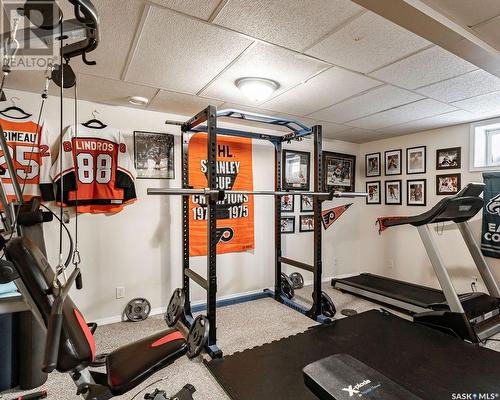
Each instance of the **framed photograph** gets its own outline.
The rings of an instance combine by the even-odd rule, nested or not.
[[[309,232],[314,231],[314,216],[312,215],[300,215],[300,220],[299,231],[302,232]]]
[[[407,180],[407,206],[426,206],[426,179],[420,179],[416,180]]]
[[[381,204],[381,182],[379,181],[374,181],[372,182],[366,182],[366,191],[368,194],[366,201],[367,204]]]
[[[461,168],[461,147],[456,147],[452,148],[438,149],[436,152],[436,170],[456,169]]]
[[[174,136],[170,134],[138,131],[134,131],[134,154],[135,166],[137,173],[137,178],[144,179],[174,179]]]
[[[365,173],[366,177],[377,177],[381,176],[381,154],[379,151],[378,153],[374,153],[368,154],[365,155]]]
[[[301,198],[301,206],[300,211],[303,212],[312,212],[314,209],[313,196],[309,195],[302,195]]]
[[[294,210],[294,196],[293,194],[289,194],[281,197],[281,212],[293,212]]]
[[[402,149],[397,150],[391,150],[385,152],[385,176],[398,175],[402,175]]]
[[[323,158],[325,182],[325,187],[327,191],[337,190],[343,192],[355,192],[355,178],[356,156],[347,154],[328,152],[323,152]]]
[[[291,234],[295,233],[295,216],[291,217],[282,217],[281,220],[281,233],[284,234]]]
[[[284,170],[283,177],[283,190],[310,190],[310,153],[308,152],[293,151],[289,150],[283,150],[283,166]]]
[[[396,180],[392,181],[385,181],[385,205],[402,205],[402,195],[401,191],[402,187],[402,180]]]
[[[436,175],[436,195],[451,195],[455,194],[459,192],[461,188],[461,174],[447,174],[443,175]]]
[[[420,147],[407,148],[407,156],[406,158],[407,162],[407,166],[406,171],[408,175],[415,174],[421,174],[426,173],[426,146],[418,146]]]

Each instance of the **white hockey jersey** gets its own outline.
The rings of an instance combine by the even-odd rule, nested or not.
[[[136,173],[126,145],[119,130],[109,127],[103,129],[89,128],[80,124],[76,127],[72,126],[68,127],[63,138],[63,148],[59,150],[59,155],[52,167],[51,174],[57,189],[56,200],[60,201],[62,187],[63,204],[67,206],[78,206],[78,211],[84,213],[115,213],[121,211],[125,205],[135,201],[136,197],[134,182],[135,182]],[[62,156],[62,171],[59,165]]]
[[[23,191],[23,197],[25,201],[29,201],[33,197],[42,197],[43,200],[48,201],[54,200],[54,194],[52,181],[50,176],[51,162],[50,148],[48,142],[48,130],[44,124],[38,126],[35,122],[28,118],[24,119],[10,118],[3,116],[0,121],[16,171],[16,177]],[[12,184],[12,178],[7,170],[3,176],[4,186],[7,196],[9,202],[15,200],[15,196]],[[0,150],[0,164],[3,168],[7,169],[5,158]]]

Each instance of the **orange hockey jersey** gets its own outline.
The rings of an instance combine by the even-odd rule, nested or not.
[[[25,201],[29,201],[33,197],[41,197],[46,201],[54,200],[54,194],[52,181],[50,175],[51,161],[50,148],[48,142],[48,131],[44,125],[39,126],[33,121],[29,119],[16,119],[3,116],[0,120],[0,123],[3,129],[16,172],[16,177],[23,191],[23,197]],[[12,184],[12,178],[6,170],[3,180],[8,202],[15,200],[14,190]],[[7,169],[5,158],[0,149],[0,164],[3,168]]]
[[[64,206],[78,206],[78,211],[84,213],[115,213],[121,211],[126,204],[133,202],[136,198],[135,188],[134,184],[136,173],[126,145],[122,140],[121,134],[118,129],[108,127],[103,129],[89,128],[79,124],[77,130],[72,126],[67,129],[63,138],[63,147],[59,152],[58,158],[52,167],[51,174],[57,189],[56,200],[60,202],[62,189]],[[63,166],[61,172],[60,163],[61,156]]]

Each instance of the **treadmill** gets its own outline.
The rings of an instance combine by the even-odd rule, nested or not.
[[[332,286],[340,290],[400,309],[413,315],[415,321],[460,337],[468,342],[479,343],[500,332],[500,289],[475,240],[468,221],[483,209],[484,201],[480,196],[484,189],[484,183],[470,183],[456,195],[444,198],[430,210],[420,215],[409,217],[384,217],[377,219],[381,232],[390,227],[401,225],[412,225],[417,228],[439,282],[442,290],[427,287],[372,274],[364,273],[346,278],[332,280]],[[489,293],[471,293],[457,295],[428,225],[440,222],[454,222],[458,227]]]

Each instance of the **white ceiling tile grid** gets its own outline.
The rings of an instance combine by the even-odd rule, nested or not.
[[[360,72],[367,73],[417,51],[430,45],[428,41],[371,12],[366,12],[331,35],[311,48],[306,53],[340,66]]]
[[[414,89],[425,86],[463,74],[477,69],[477,67],[470,63],[437,46],[433,47],[420,52],[381,69],[370,74],[373,77],[407,89]]]
[[[346,70],[338,67],[333,67],[317,75],[300,85],[280,95],[265,103],[263,106],[272,110],[291,113],[297,115],[307,115],[341,101],[352,96],[383,84],[378,81]]]
[[[127,60],[131,44],[139,25],[144,8],[144,4],[136,1],[110,0],[95,0],[94,4],[98,10],[101,24],[101,40],[97,49],[88,55],[88,59],[97,62],[97,66],[89,66],[84,64],[80,58],[76,58],[71,62],[76,71],[114,79],[120,79]]]
[[[448,103],[465,99],[481,95],[500,90],[500,79],[483,70],[477,70],[460,76],[418,89],[417,92],[440,101]]]
[[[341,124],[353,120],[395,107],[413,102],[424,98],[423,96],[398,88],[389,85],[385,85],[374,89],[366,93],[354,97],[320,111],[310,114],[309,117],[317,119]]]
[[[200,90],[213,78],[244,51],[253,41],[240,35],[173,12],[167,9],[152,7],[126,76],[126,80],[163,89],[195,94]]]
[[[202,19],[207,20],[211,17],[212,13],[216,10],[221,0],[149,0],[154,3],[195,17]]]
[[[387,134],[400,134],[420,131],[438,128],[440,127],[454,125],[473,121],[477,119],[475,115],[466,111],[458,110],[435,116],[425,118],[402,124],[396,125],[382,129],[380,130]]]
[[[500,115],[500,91],[491,93],[456,102],[452,103],[452,105],[480,116],[485,116]]]
[[[446,104],[430,99],[424,99],[419,101],[388,110],[350,122],[349,125],[365,129],[378,129],[415,120],[456,110],[456,108]]]
[[[346,141],[356,143],[363,143],[380,139],[381,133],[377,131],[373,130],[369,130],[358,128],[350,128],[335,135],[334,139]]]
[[[209,105],[213,105],[219,107],[222,103],[221,101],[197,96],[162,90],[158,92],[158,93],[150,103],[147,109],[153,111],[164,112],[182,115],[195,115]]]
[[[228,4],[224,7],[215,19],[214,23],[224,26],[263,40],[299,51],[314,43],[333,29],[359,13],[363,8],[348,0],[281,0],[277,1],[261,0],[229,0]]]
[[[252,106],[260,106],[249,99],[236,87],[235,82],[237,79],[245,77],[258,77],[270,79],[278,82],[280,86],[276,93],[276,95],[299,84],[308,78],[329,67],[326,63],[305,56],[276,46],[263,43],[256,43],[200,93],[204,96],[220,98],[225,101]]]
[[[80,99],[92,101],[105,104],[122,106],[126,105],[136,108],[146,108],[146,106],[133,106],[127,102],[131,96],[139,96],[151,99],[156,95],[158,89],[137,85],[122,81],[102,78],[83,74],[79,74],[78,90]]]

